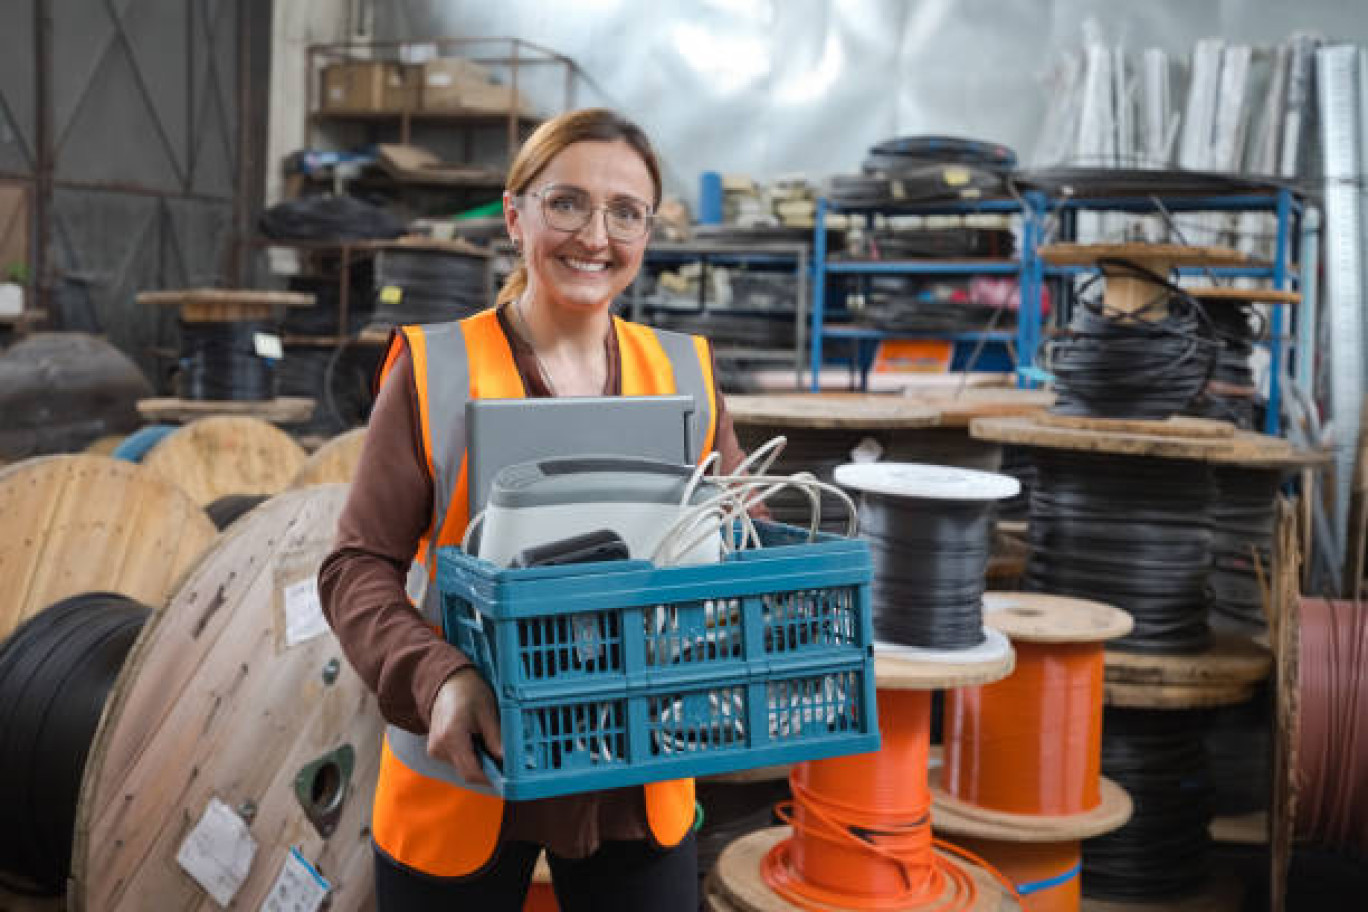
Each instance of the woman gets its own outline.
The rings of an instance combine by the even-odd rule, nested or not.
[[[474,739],[496,752],[501,745],[497,703],[467,658],[434,633],[428,584],[436,547],[459,543],[467,521],[461,421],[468,397],[579,396],[694,393],[705,419],[703,452],[718,449],[726,472],[743,458],[714,382],[710,350],[703,340],[659,332],[614,318],[609,308],[638,273],[661,192],[660,167],[644,132],[612,111],[597,109],[567,113],[541,126],[526,142],[511,168],[503,203],[508,232],[522,259],[490,310],[458,323],[402,328],[391,344],[358,472],[339,523],[337,543],[319,573],[323,607],[351,662],[375,692],[388,723],[373,817],[378,905],[382,909],[520,909],[539,849],[545,847],[561,909],[693,911],[697,906],[693,784],[687,780],[530,802],[506,802],[454,785],[452,770],[468,783],[483,783]],[[405,579],[418,581],[412,602],[405,592]]]

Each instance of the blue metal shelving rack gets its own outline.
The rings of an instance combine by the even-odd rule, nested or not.
[[[1036,251],[1041,239],[1039,227],[1047,201],[1043,194],[1031,192],[1018,199],[998,199],[889,207],[838,207],[825,198],[818,199],[812,265],[810,383],[812,391],[819,390],[825,339],[854,341],[857,346],[856,362],[863,378],[867,379],[867,362],[873,346],[886,339],[917,339],[983,342],[1016,342],[1018,364],[1033,364],[1040,339],[1040,306],[1044,277]],[[1017,276],[1020,289],[1020,305],[1016,331],[939,332],[892,332],[860,327],[826,327],[826,298],[829,276],[909,275],[938,276],[989,275]],[[828,214],[837,211],[852,215],[863,215],[869,225],[875,215],[953,215],[986,214],[1021,215],[1022,235],[1016,257],[1010,260],[941,260],[831,261],[828,256]]]
[[[1267,191],[1225,196],[1159,197],[1048,198],[1048,214],[1059,219],[1061,241],[1076,238],[1076,215],[1082,211],[1139,213],[1260,212],[1276,215],[1276,225],[1272,260],[1266,264],[1246,267],[1194,268],[1178,270],[1184,276],[1205,276],[1213,279],[1244,278],[1270,280],[1274,289],[1287,290],[1300,285],[1300,276],[1295,257],[1293,239],[1299,236],[1306,205],[1293,191],[1285,187],[1271,188]],[[1264,432],[1271,435],[1279,434],[1283,359],[1296,349],[1286,335],[1285,305],[1270,306],[1269,336],[1270,368],[1268,404]],[[1044,267],[1046,276],[1069,276],[1086,270],[1070,267]]]
[[[1273,257],[1270,263],[1255,266],[1184,270],[1184,274],[1207,276],[1214,279],[1245,277],[1269,280],[1280,291],[1299,284],[1293,241],[1298,236],[1306,205],[1291,189],[1271,187],[1266,191],[1219,196],[1118,197],[1090,198],[1052,197],[1037,191],[1023,193],[1016,199],[889,207],[837,207],[825,198],[818,200],[812,266],[812,292],[809,369],[811,390],[819,390],[819,375],[824,363],[824,339],[846,339],[868,347],[888,338],[950,339],[956,341],[1015,341],[1019,385],[1033,385],[1029,368],[1037,367],[1037,354],[1043,337],[1042,300],[1046,279],[1074,276],[1088,270],[1047,266],[1037,252],[1050,233],[1065,241],[1076,238],[1077,214],[1084,211],[1144,213],[1265,212],[1276,216]],[[825,326],[828,277],[876,275],[1015,275],[1021,288],[1016,333],[894,333],[862,328]],[[941,260],[832,262],[828,255],[827,215],[837,211],[871,218],[874,214],[919,215],[993,213],[1021,215],[1021,236],[1016,260],[956,261]],[[1271,357],[1269,404],[1265,433],[1278,434],[1283,361],[1292,347],[1285,335],[1287,323],[1282,305],[1272,306],[1268,346]],[[1056,221],[1058,232],[1049,230]]]

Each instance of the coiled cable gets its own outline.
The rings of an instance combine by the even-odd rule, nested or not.
[[[1111,644],[1117,649],[1170,654],[1201,652],[1209,646],[1206,587],[1211,551],[1210,505],[1213,487],[1211,469],[1203,463],[1035,449],[1036,477],[1030,500],[1029,532],[1031,547],[1024,584],[1025,590],[1090,599],[1129,611],[1135,621],[1133,632]]]
[[[373,318],[374,324],[399,325],[443,322],[463,319],[490,306],[487,279],[488,257],[477,253],[451,249],[414,247],[387,247],[377,255],[375,270],[377,300]]]
[[[276,398],[275,362],[260,354],[257,345],[258,335],[276,336],[275,322],[259,320],[243,320],[227,322],[181,322],[180,373],[178,379],[179,394],[182,399],[220,401],[262,401]]]
[[[1280,470],[1220,466],[1213,471],[1214,489],[1211,511],[1213,532],[1211,569],[1208,583],[1213,620],[1222,626],[1244,633],[1257,634],[1267,630],[1263,590],[1271,576],[1276,501],[1282,478]]]
[[[1128,824],[1111,833],[1083,842],[1083,886],[1086,896],[1122,901],[1150,901],[1193,893],[1200,889],[1209,874],[1210,839],[1208,829],[1212,814],[1212,797],[1201,714],[1181,711],[1107,708],[1104,720],[1101,760],[1102,772],[1130,794],[1134,812]]]
[[[108,593],[76,595],[52,605],[23,624],[0,648],[0,764],[0,807],[6,808],[6,824],[0,828],[0,869],[33,883],[28,892],[58,896],[65,890],[70,864],[76,811],[87,754],[109,692],[150,611],[125,596]]]
[[[982,597],[986,582],[985,574],[991,550],[993,501],[940,501],[918,498],[890,497],[864,493],[860,513],[861,536],[870,543],[873,566],[871,593],[874,632],[879,641],[906,646],[934,649],[966,649],[983,643]]]
[[[1181,411],[1203,390],[1211,376],[1220,345],[1206,328],[1204,313],[1196,301],[1179,287],[1142,266],[1123,260],[1110,259],[1098,261],[1106,272],[1144,279],[1160,290],[1154,298],[1136,311],[1127,313],[1107,309],[1102,301],[1085,297],[1066,335],[1049,342],[1050,369],[1056,378],[1058,398],[1051,410],[1054,414],[1116,419],[1163,420]]]

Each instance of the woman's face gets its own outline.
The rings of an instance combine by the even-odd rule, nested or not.
[[[632,240],[619,239],[608,232],[606,221],[621,223],[634,212],[649,212],[655,188],[644,161],[626,141],[586,141],[572,144],[561,151],[516,200],[505,197],[505,217],[511,238],[520,243],[528,271],[528,294],[541,304],[583,312],[603,310],[631,283],[639,269],[649,233]],[[548,225],[547,206],[557,207],[559,219],[573,209],[576,200],[591,207],[589,221],[575,232]]]

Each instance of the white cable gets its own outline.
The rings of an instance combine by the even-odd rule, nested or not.
[[[470,543],[471,539],[474,534],[482,524],[487,510],[481,510],[471,519],[466,528],[462,538],[461,549],[465,554],[470,554]]]

